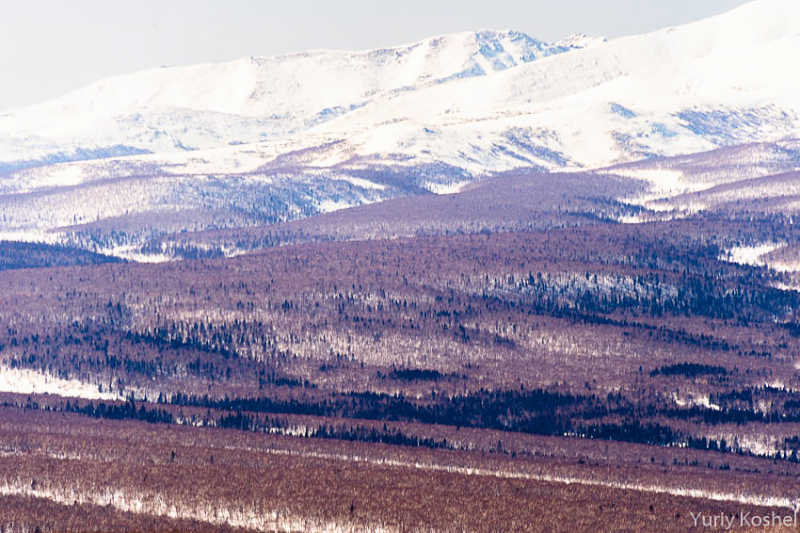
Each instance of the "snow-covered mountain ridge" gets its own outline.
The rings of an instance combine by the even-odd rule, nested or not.
[[[2,232],[34,232],[72,225],[136,219],[138,232],[143,225],[163,231],[260,223],[299,217],[403,195],[454,191],[471,180],[513,169],[540,171],[600,168],[651,158],[696,153],[729,146],[799,137],[800,125],[800,72],[792,65],[800,50],[800,3],[795,0],[757,0],[722,15],[690,24],[608,42],[577,35],[558,43],[545,43],[518,32],[480,31],[441,36],[407,46],[364,52],[313,51],[268,58],[250,58],[223,64],[157,69],[103,81],[44,104],[0,113],[0,204],[4,213]],[[682,194],[698,189],[687,182],[667,193]],[[161,228],[150,215],[172,221]]]
[[[489,75],[540,59],[591,45],[596,41],[577,35],[562,43],[545,43],[515,31],[495,32],[489,30],[448,35],[429,39],[411,45],[363,52],[312,51],[273,57],[252,57],[228,63],[159,68],[129,75],[102,80],[50,102],[0,113],[0,163],[21,166],[58,153],[64,159],[83,159],[79,151],[98,150],[108,146],[130,146],[141,151],[161,153],[260,141],[302,132],[365,105],[378,94],[409,91],[466,78]]]

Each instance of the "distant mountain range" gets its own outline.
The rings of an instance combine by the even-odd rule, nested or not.
[[[457,191],[470,182],[510,171],[541,172],[599,170],[646,182],[653,190],[630,201],[654,211],[705,208],[721,196],[698,196],[700,190],[754,176],[748,166],[756,160],[766,166],[780,153],[779,171],[791,173],[799,167],[795,139],[800,127],[800,71],[793,66],[800,51],[800,4],[794,0],[756,0],[728,13],[688,25],[610,41],[580,35],[550,44],[515,31],[483,31],[442,36],[405,46],[362,52],[313,51],[268,58],[250,58],[223,64],[164,68],[103,80],[48,103],[0,112],[0,238],[73,242],[90,249],[138,259],[148,238],[177,232],[261,225],[404,196]],[[763,148],[748,161],[717,170],[718,179],[697,182],[695,173],[661,171],[662,159],[754,143]],[[739,187],[729,187],[719,193],[735,199]]]

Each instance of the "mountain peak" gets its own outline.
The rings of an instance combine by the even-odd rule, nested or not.
[[[588,48],[608,41],[605,37],[591,37],[584,33],[575,33],[555,43],[555,44],[575,49]]]

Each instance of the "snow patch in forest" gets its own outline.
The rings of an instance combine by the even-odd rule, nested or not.
[[[99,386],[73,379],[64,379],[48,374],[29,369],[18,369],[0,366],[0,392],[6,392],[24,394],[51,394],[66,397],[72,397],[88,399],[118,400],[123,399],[119,394],[107,392],[100,392]]]
[[[320,202],[318,208],[321,213],[328,213],[350,208],[355,205],[351,203],[343,200],[334,201],[336,200],[327,199]]]
[[[31,231],[20,230],[18,231],[0,231],[0,241],[29,242],[35,242],[54,243],[56,240],[54,236],[44,231],[30,230]]]
[[[145,254],[140,252],[138,247],[134,245],[126,245],[124,246],[117,246],[113,248],[101,250],[104,254],[139,263],[161,263],[168,262],[175,259],[164,253],[156,254]]]
[[[677,393],[673,393],[672,396],[673,401],[680,407],[702,407],[708,409],[717,411],[721,410],[721,406],[710,402],[710,399],[708,395],[700,394],[688,394],[685,398],[681,398]]]
[[[652,168],[647,169],[615,169],[614,174],[641,180],[647,182],[651,187],[652,197],[643,197],[637,201],[643,202],[656,197],[671,196],[689,191],[691,188],[685,177],[683,172],[676,170]],[[633,202],[638,203],[635,199]]]
[[[778,448],[778,441],[776,437],[767,435],[750,435],[744,434],[742,435],[729,435],[728,442],[737,442],[739,448],[745,452],[749,452],[757,456],[770,457],[774,455]]]
[[[349,183],[354,186],[365,189],[384,190],[386,189],[386,186],[382,184],[373,182],[369,180],[361,178],[350,176],[340,176],[335,179],[339,181],[344,181]]]
[[[763,266],[767,264],[763,259],[764,256],[784,246],[782,244],[766,243],[753,246],[740,246],[729,249],[719,259],[742,265],[757,266]]]
[[[465,186],[471,182],[465,181],[448,184],[430,183],[426,184],[426,188],[435,194],[440,195],[455,194],[461,192]]]

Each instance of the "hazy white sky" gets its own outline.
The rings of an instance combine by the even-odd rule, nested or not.
[[[402,44],[438,34],[475,29],[515,29],[545,40],[555,40],[579,32],[611,38],[658,29],[707,17],[743,4],[747,0],[395,0],[390,2],[379,0],[0,0],[0,110],[53,98],[103,77],[169,64],[185,64],[226,61],[253,55],[270,55],[313,48],[364,49]]]

